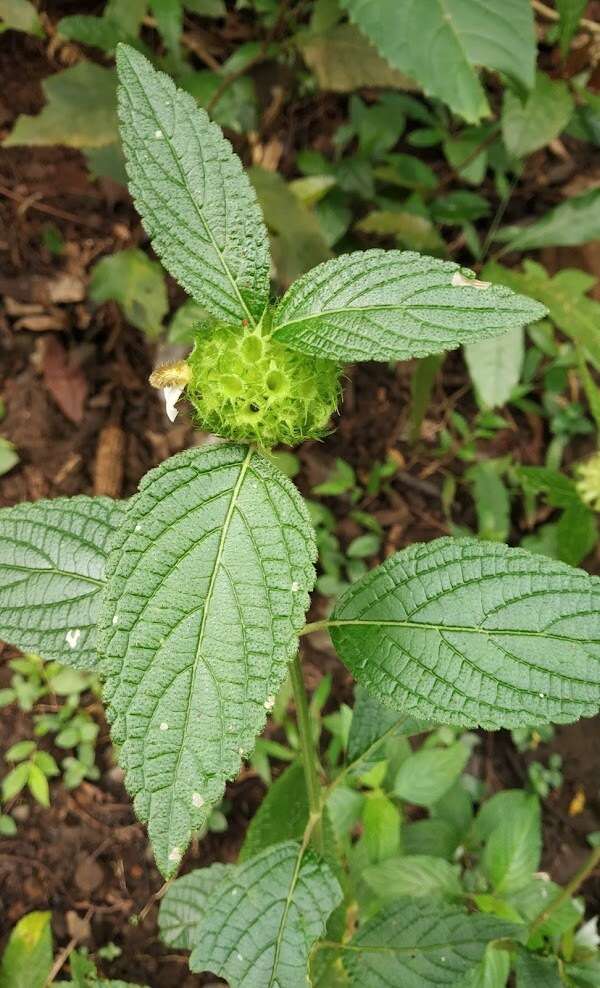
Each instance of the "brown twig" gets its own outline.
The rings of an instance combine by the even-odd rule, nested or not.
[[[0,195],[17,203],[19,208],[23,210],[32,209],[78,224],[91,227],[97,229],[98,223],[83,216],[79,216],[41,202],[31,201],[31,197],[23,198],[0,184]]]
[[[81,936],[74,935],[69,942],[58,955],[50,972],[44,984],[44,988],[49,988],[53,983],[71,954],[79,944]],[[86,913],[83,922],[87,923],[91,917],[94,911],[91,906]]]

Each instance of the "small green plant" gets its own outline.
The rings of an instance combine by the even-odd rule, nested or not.
[[[541,910],[500,906],[466,911],[471,895],[517,891],[506,846],[539,830],[537,798],[525,795],[518,826],[504,813],[497,830],[482,835],[481,873],[466,897],[449,861],[443,895],[411,896],[406,887],[376,909],[368,898],[357,922],[349,875],[398,854],[402,801],[437,807],[466,766],[477,724],[490,729],[575,720],[600,708],[599,579],[559,562],[496,542],[446,538],[410,546],[364,574],[342,593],[328,619],[303,624],[315,578],[316,537],[300,493],[266,454],[279,441],[298,441],[325,429],[345,362],[422,357],[499,335],[543,317],[544,306],[505,287],[482,282],[454,263],[398,251],[369,250],[326,261],[298,279],[277,303],[270,300],[268,236],[252,189],[228,142],[192,99],[130,46],[118,47],[121,128],[132,193],[157,255],[212,320],[198,326],[191,358],[161,372],[169,409],[187,393],[201,424],[220,429],[226,441],[179,453],[148,474],[127,505],[102,497],[49,500],[2,510],[0,634],[20,647],[100,674],[113,738],[137,814],[147,824],[158,867],[166,879],[176,875],[192,834],[202,829],[255,743],[289,671],[301,759],[269,790],[269,808],[252,827],[239,864],[204,868],[180,879],[169,892],[172,944],[190,949],[192,971],[208,970],[243,988],[304,985],[308,976],[323,986],[343,975],[349,984],[430,985],[435,970],[446,984],[458,984],[498,949],[504,965],[532,963],[545,971],[588,963],[570,940],[570,953],[550,954],[547,918],[557,918],[553,889]],[[300,637],[324,630],[365,696],[352,715],[344,708],[323,721],[333,737],[327,758],[320,759],[298,654]],[[360,851],[338,852],[339,816],[358,795],[364,832]],[[404,739],[425,725],[443,725],[413,754]],[[399,733],[403,738],[391,768],[380,764],[379,747]],[[528,879],[538,866],[539,836],[526,858]],[[192,900],[191,921],[179,909]],[[570,897],[587,871],[564,893]],[[342,785],[358,774],[359,787]]]

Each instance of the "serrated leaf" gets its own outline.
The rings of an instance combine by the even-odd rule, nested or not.
[[[577,246],[600,238],[600,189],[594,189],[589,192],[568,199],[547,213],[539,220],[526,226],[511,226],[502,228],[496,235],[495,239],[508,243],[505,250],[525,251],[558,246]]]
[[[61,144],[72,148],[100,147],[114,142],[118,139],[116,100],[116,77],[113,70],[101,67],[89,61],[82,61],[74,66],[45,79],[42,84],[47,103],[37,116],[20,115],[13,129],[4,142],[4,146],[24,145],[28,146]]]
[[[195,870],[175,880],[169,887],[160,905],[158,920],[161,941],[166,945],[178,949],[191,951],[199,939],[198,932],[206,914],[206,904],[212,891],[235,866],[227,864],[214,863],[209,867]]]
[[[315,77],[320,89],[344,93],[353,92],[364,87],[395,88],[406,90],[416,89],[415,83],[404,74],[395,69],[379,54],[377,50],[354,25],[341,24],[324,33],[301,35],[296,39],[302,56]]]
[[[249,825],[239,856],[239,862],[245,861],[273,845],[291,839],[300,839],[308,821],[309,812],[304,771],[301,762],[295,761],[270,786],[266,795]]]
[[[597,615],[600,604],[600,579],[552,560],[498,544],[468,539],[441,538],[428,544],[414,545],[394,555],[358,581],[339,599],[329,624],[332,641],[341,658],[360,683],[393,709],[403,709],[433,722],[494,728],[568,722],[596,713],[600,704],[600,636]]]
[[[535,44],[533,14],[529,0],[503,0],[502,5],[493,0],[430,0],[425,16],[421,3],[410,0],[341,0],[341,6],[348,12],[351,19],[368,37],[392,66],[414,78],[423,88],[427,95],[441,99],[466,120],[474,122],[489,114],[489,105],[475,68],[481,65],[504,73],[529,90],[533,84],[536,49]]]
[[[531,795],[509,816],[505,816],[493,830],[487,841],[482,858],[482,868],[496,893],[508,893],[517,891],[529,883],[533,874],[539,867],[541,852],[541,834],[540,807],[538,797]]]
[[[232,870],[214,890],[207,903],[205,920],[198,931],[198,943],[190,958],[191,971],[208,970],[227,979],[232,988],[306,988],[309,952],[315,941],[324,933],[327,919],[342,897],[339,884],[326,864],[292,841],[269,848],[254,858]]]
[[[80,496],[19,505],[0,510],[0,637],[18,647],[81,669],[94,669],[97,661],[95,634],[99,605],[99,592],[104,584],[104,573],[109,543],[124,514],[123,505],[109,498]]]
[[[120,81],[119,106],[122,139],[128,166],[131,193],[155,249],[167,269],[194,298],[216,316],[233,322],[256,321],[269,299],[269,261],[268,238],[255,197],[240,162],[218,128],[189,94],[177,89],[169,77],[153,69],[147,59],[126,45],[118,47],[117,60]]]
[[[465,988],[505,988],[510,973],[511,961],[510,952],[496,947],[492,942],[486,949],[484,957],[478,966],[469,974],[465,983]]]
[[[512,934],[514,927],[493,918],[477,914],[469,915],[458,907],[435,900],[431,902],[402,898],[382,909],[358,931],[347,947],[340,950],[339,955],[349,973],[351,986],[374,988],[428,988],[448,985],[454,988],[465,974],[481,960],[489,941]]]
[[[103,258],[95,264],[92,270],[89,288],[89,297],[98,304],[111,300],[117,301],[130,323],[150,336],[157,336],[162,328],[162,321],[168,310],[168,300],[164,274],[160,264],[151,260],[140,248],[130,248]]]
[[[542,306],[528,298],[501,291],[495,286],[471,281],[473,274],[453,263],[409,252],[375,250],[346,255],[321,264],[292,285],[275,310],[273,321],[276,337],[294,349],[343,361],[370,360],[399,360],[425,356],[491,337],[541,318],[545,312]]]
[[[497,338],[467,345],[464,350],[466,361],[472,381],[475,387],[480,405],[485,408],[495,408],[505,404],[519,381],[524,357],[524,347],[523,330],[519,327]]]
[[[574,105],[567,83],[562,80],[553,80],[543,73],[536,73],[535,87],[523,103],[510,89],[505,91],[501,119],[503,139],[509,154],[519,157],[523,157],[546,145],[556,138],[566,126],[573,111]]]
[[[147,824],[160,870],[167,876],[175,872],[193,831],[204,824],[212,806],[221,798],[226,780],[237,774],[243,754],[249,754],[295,649],[314,578],[315,547],[307,512],[295,487],[266,460],[246,446],[223,444],[179,453],[148,474],[129,508],[110,556],[100,626],[108,714],[137,813]]]
[[[0,966],[0,988],[45,988],[52,967],[53,953],[52,949],[51,912],[32,912],[22,917],[13,929],[3,954]]]

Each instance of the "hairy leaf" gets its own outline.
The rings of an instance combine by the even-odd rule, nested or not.
[[[199,940],[198,932],[206,914],[206,905],[213,890],[234,867],[233,865],[217,863],[206,868],[198,869],[175,880],[169,887],[160,905],[158,920],[161,940],[165,945],[178,949],[191,951]]]
[[[539,220],[527,226],[510,226],[501,228],[495,239],[507,242],[506,250],[525,251],[557,246],[577,246],[600,238],[600,189],[594,189],[589,192],[568,199],[547,213]]]
[[[166,876],[175,872],[193,831],[203,825],[213,804],[221,798],[226,780],[236,775],[243,755],[250,753],[293,654],[313,583],[315,548],[306,509],[294,486],[259,454],[244,446],[225,444],[182,452],[145,476],[138,495],[131,502],[108,564],[108,580],[100,622],[108,713],[137,812],[147,824],[159,867]]]
[[[597,615],[600,604],[600,579],[552,560],[498,544],[475,540],[442,538],[427,544],[417,544],[395,554],[358,581],[339,600],[329,624],[334,647],[359,682],[388,705],[437,722],[498,728],[550,722],[569,722],[596,713],[600,705],[600,632]]]
[[[232,988],[303,988],[307,983],[308,956],[313,944],[324,932],[327,919],[342,897],[340,886],[327,865],[292,841],[269,848],[254,858],[232,870],[214,890],[206,905],[206,917],[198,932],[198,943],[190,959],[191,971],[209,970],[226,979]]]
[[[97,662],[95,636],[99,605],[99,592],[103,586],[108,546],[124,515],[123,505],[109,498],[81,496],[21,504],[0,510],[0,637],[23,650],[36,652],[46,659],[53,659],[77,668],[94,668]]]
[[[473,123],[489,113],[489,106],[475,67],[484,66],[504,73],[528,89],[534,84],[535,45],[533,15],[529,0],[475,0],[430,0],[424,12],[422,0],[341,0],[341,6],[348,11],[351,19],[368,37],[393,67],[413,77],[423,88],[426,94],[444,100],[456,113]]]
[[[546,145],[560,134],[569,121],[574,105],[567,83],[561,80],[553,80],[539,71],[536,76],[535,87],[524,102],[509,90],[505,90],[502,114],[502,133],[506,147],[510,154],[520,158]]]
[[[480,405],[485,408],[493,408],[506,404],[513,390],[519,382],[524,356],[523,328],[518,327],[502,336],[493,339],[467,345],[464,352],[471,379],[476,389]]]
[[[339,954],[350,975],[351,986],[374,988],[428,988],[447,985],[453,988],[460,983],[463,976],[482,959],[488,942],[510,934],[514,928],[499,920],[479,914],[469,915],[460,908],[437,900],[425,902],[418,899],[400,898],[394,903],[382,909],[360,929],[347,946],[341,948]]]
[[[82,61],[72,67],[48,77],[42,84],[47,103],[37,116],[20,115],[13,129],[4,142],[4,146],[27,145],[27,146],[60,144],[75,148],[98,147],[113,143],[117,139],[116,78],[113,70],[101,67],[89,61]]]
[[[189,94],[177,89],[169,77],[155,70],[142,55],[125,45],[118,46],[117,61],[120,82],[119,103],[122,136],[133,198],[155,249],[167,269],[197,301],[217,316],[235,322],[258,319],[269,297],[269,262],[268,239],[255,197],[240,162],[218,128]]]
[[[294,283],[280,302],[274,314],[275,336],[292,348],[340,361],[405,359],[420,357],[491,337],[541,318],[546,311],[539,303],[475,280],[473,274],[453,263],[409,252],[375,250],[346,255],[321,264]]]

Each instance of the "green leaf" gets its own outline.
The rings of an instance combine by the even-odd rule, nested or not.
[[[108,545],[124,514],[122,504],[107,498],[82,496],[25,504],[0,510],[0,638],[26,651],[31,651],[72,666],[93,669],[96,664],[95,632],[98,614],[99,591],[103,585]]]
[[[22,917],[12,930],[0,964],[0,988],[45,988],[52,967],[53,957],[51,923],[51,912],[32,912]]]
[[[36,801],[44,807],[48,807],[50,803],[49,785],[46,777],[39,767],[33,764],[29,766],[28,786],[29,790]]]
[[[289,766],[275,781],[269,788],[267,793],[249,826],[239,856],[239,862],[245,861],[273,845],[288,840],[300,839],[306,827],[309,813],[303,767],[301,762],[297,761]]]
[[[462,893],[459,877],[459,868],[438,857],[423,855],[405,855],[400,857],[389,858],[364,870],[362,878],[383,903],[390,902],[403,896],[415,897],[428,896],[437,896],[448,900],[459,899]]]
[[[519,481],[528,492],[544,495],[549,504],[555,507],[567,508],[573,505],[582,504],[574,481],[558,471],[543,467],[536,467],[517,465],[514,470]]]
[[[524,790],[516,789],[514,790],[504,790],[494,795],[483,804],[478,813],[473,826],[473,837],[480,842],[486,842],[491,834],[504,819],[510,819],[513,815],[525,810],[528,805],[529,796]]]
[[[0,0],[0,34],[9,29],[21,31],[42,38],[44,37],[44,31],[36,9],[29,0]]]
[[[324,263],[295,282],[280,302],[274,314],[275,337],[294,349],[342,361],[371,360],[402,360],[455,348],[461,344],[486,339],[543,317],[545,309],[536,302],[472,280],[473,274],[455,264],[409,252],[371,250],[346,255]]]
[[[156,21],[156,26],[168,52],[176,57],[180,57],[180,39],[183,28],[183,8],[180,0],[149,0],[149,7]]]
[[[558,246],[578,246],[600,238],[600,189],[594,189],[589,192],[568,199],[547,213],[539,220],[525,227],[517,226],[503,227],[496,235],[495,239],[507,242],[506,250],[525,251]]]
[[[242,76],[231,81],[210,109],[210,117],[222,127],[227,128],[241,134],[258,129],[257,97],[254,83],[251,78]],[[186,72],[178,78],[180,86],[192,95],[201,106],[206,107],[223,83],[223,75],[209,70]]]
[[[379,744],[389,737],[398,737],[421,733],[431,726],[425,722],[416,720],[410,716],[402,715],[382,705],[377,698],[358,685],[355,692],[355,699],[347,752],[349,762],[356,762],[370,753],[379,749]]]
[[[418,805],[429,806],[439,800],[453,785],[464,769],[469,758],[469,749],[462,742],[458,741],[445,748],[423,748],[407,757],[401,765],[394,783],[394,794],[407,801]]]
[[[17,833],[17,826],[12,816],[0,813],[0,836],[5,837],[14,837]]]
[[[442,538],[427,544],[414,545],[395,554],[350,587],[337,604],[329,624],[334,648],[358,681],[388,705],[434,722],[467,726],[508,727],[550,722],[563,723],[596,713],[600,704],[600,640],[596,616],[600,601],[600,579],[547,558],[497,544],[474,540]]]
[[[14,445],[9,441],[3,437],[0,436],[0,476],[2,476],[10,471],[13,467],[19,463],[19,455]]]
[[[562,988],[564,981],[560,976],[556,958],[547,958],[534,955],[525,950],[520,950],[515,961],[516,988]]]
[[[404,825],[402,833],[402,844],[403,852],[408,855],[425,855],[441,858],[452,859],[460,840],[460,836],[454,827],[445,820],[434,818],[421,820]]]
[[[230,871],[209,896],[204,921],[198,931],[198,943],[190,958],[190,969],[195,972],[208,970],[226,979],[232,988],[299,988],[306,985],[309,953],[315,941],[324,934],[327,919],[342,897],[338,882],[325,864],[293,842],[287,842],[269,848],[254,858]]]
[[[118,23],[105,16],[101,17],[83,14],[76,14],[64,17],[57,23],[57,31],[63,38],[101,49],[103,51],[110,54],[115,50],[119,42],[125,40],[123,33]]]
[[[314,580],[315,545],[306,509],[295,487],[266,460],[251,449],[230,443],[179,453],[148,474],[130,505],[108,561],[106,590],[100,620],[101,662],[114,738],[138,814],[148,825],[159,868],[167,877],[176,871],[193,830],[199,829],[222,794],[226,780],[237,774],[242,756],[250,753],[286,671],[287,661],[293,656]]]
[[[103,17],[117,24],[125,37],[129,36],[135,38],[139,33],[142,22],[147,12],[147,0],[128,0],[125,4],[120,0],[107,0],[103,13]]]
[[[500,337],[478,343],[469,344],[463,349],[470,376],[476,390],[479,403],[484,408],[494,408],[504,405],[509,399],[514,388],[519,383],[524,355],[523,329],[519,327]]]
[[[510,496],[497,468],[491,461],[480,461],[468,470],[466,476],[472,483],[478,523],[478,534],[480,538],[495,541],[503,542],[507,541],[510,531]]]
[[[400,844],[400,835],[401,817],[397,807],[383,792],[374,792],[368,794],[363,807],[362,817],[363,831],[363,840],[369,862],[376,863],[387,859],[399,853]]]
[[[493,918],[477,914],[468,915],[461,908],[436,900],[425,902],[418,899],[402,898],[378,912],[373,918],[363,925],[348,945],[341,946],[339,954],[350,975],[351,986],[374,988],[429,988],[447,985],[455,988],[463,976],[481,960],[489,941],[512,934],[514,927]]]
[[[506,950],[501,949],[492,944],[488,944],[483,959],[478,966],[471,972],[466,981],[465,988],[505,988],[510,973],[511,961],[510,953]]]
[[[430,220],[426,217],[405,211],[375,210],[362,219],[355,225],[355,229],[368,233],[373,233],[383,237],[394,236],[398,245],[409,247],[413,249],[441,253],[444,248],[444,243],[438,232]],[[384,177],[384,169],[377,169],[378,177]],[[386,168],[385,173],[389,174]]]
[[[540,71],[536,74],[535,87],[523,103],[510,89],[505,91],[501,119],[503,139],[509,154],[521,158],[546,145],[558,136],[566,126],[573,111],[574,105],[567,83],[561,80],[553,80]]]
[[[504,893],[515,892],[527,885],[533,874],[539,867],[541,852],[541,828],[539,799],[535,796],[530,796],[523,805],[514,810],[510,816],[505,816],[492,832],[487,840],[482,859],[482,867],[496,893]]]
[[[28,146],[60,144],[75,148],[98,147],[112,143],[118,138],[116,103],[116,77],[113,70],[101,67],[89,61],[82,61],[74,66],[47,78],[42,84],[47,104],[37,116],[21,115],[5,141],[4,146],[24,145]]]
[[[29,778],[30,762],[22,762],[9,772],[2,781],[2,799],[7,802],[16,796],[24,788]]]
[[[198,932],[206,914],[206,905],[213,890],[233,869],[234,865],[214,863],[209,867],[195,870],[174,881],[169,887],[160,905],[158,920],[161,940],[167,946],[180,950],[192,950],[199,939]]]
[[[192,299],[187,299],[176,311],[169,324],[168,339],[170,343],[188,345],[193,342],[196,335],[210,319],[208,311]]]
[[[118,302],[130,323],[151,337],[157,336],[161,332],[163,319],[168,310],[168,300],[163,269],[160,264],[151,260],[140,248],[130,248],[101,259],[92,269],[89,290],[90,299],[99,304],[111,300]]]
[[[594,548],[598,540],[598,529],[597,514],[583,504],[575,504],[565,510],[560,519],[557,526],[557,540],[558,558],[572,566],[578,566]]]
[[[154,246],[164,265],[194,299],[218,317],[235,322],[258,319],[269,298],[269,263],[268,240],[256,199],[238,159],[218,128],[189,94],[177,89],[169,77],[155,70],[143,56],[124,44],[117,51],[121,132],[130,178],[130,190]]]
[[[283,286],[287,286],[303,273],[332,256],[315,214],[299,201],[281,176],[259,167],[252,167],[247,173],[255,191],[267,225],[272,235],[273,257],[279,280]]]
[[[302,56],[315,77],[320,89],[344,93],[353,92],[364,87],[415,89],[415,84],[405,75],[393,68],[355,26],[343,23],[322,34],[303,34],[298,36],[297,41]]]
[[[600,335],[598,328],[600,317],[600,304],[583,293],[590,287],[589,277],[576,269],[564,269],[551,278],[542,266],[528,259],[524,263],[522,272],[505,268],[495,263],[487,265],[483,272],[483,277],[488,277],[495,282],[507,285],[517,291],[522,291],[537,299],[547,307],[551,319],[564,333],[585,349],[597,368],[600,369]]]
[[[464,0],[431,0],[425,17],[421,5],[408,0],[341,0],[341,5],[349,14],[351,19],[375,45],[392,66],[417,80],[428,96],[442,99],[455,112],[472,123],[489,114],[489,106],[475,68],[480,65],[506,74],[528,90],[533,85],[536,54],[533,15],[529,0],[506,0],[500,5],[493,0],[480,0],[477,4]]]
[[[572,40],[578,28],[579,19],[583,16],[587,5],[587,0],[556,0],[556,7],[560,15],[559,30],[559,37],[561,53],[564,58],[568,51]]]

